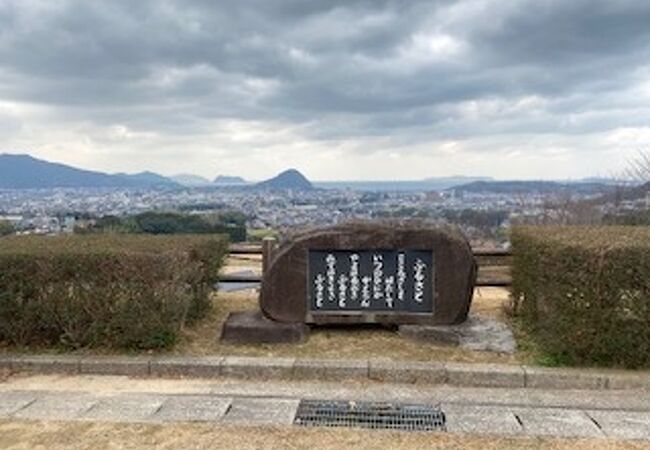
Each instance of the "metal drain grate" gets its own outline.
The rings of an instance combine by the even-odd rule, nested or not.
[[[446,420],[445,415],[440,408],[427,405],[416,405],[385,403],[342,401],[327,401],[301,400],[294,423],[298,425],[310,427],[320,426],[327,427],[356,427],[376,429],[388,429],[412,431],[446,431]]]

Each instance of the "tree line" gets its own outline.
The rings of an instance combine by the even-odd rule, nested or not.
[[[246,216],[238,212],[225,212],[217,214],[194,215],[172,212],[146,212],[136,215],[121,217],[111,215],[92,220],[89,224],[75,227],[75,232],[81,234],[88,233],[109,232],[143,234],[227,234],[232,242],[242,242],[246,240]]]

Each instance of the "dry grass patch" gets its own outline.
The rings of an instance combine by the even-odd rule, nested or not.
[[[615,450],[648,448],[647,444],[607,440],[565,439],[511,437],[477,437],[440,433],[416,433],[373,431],[346,429],[305,429],[294,427],[262,427],[216,426],[212,424],[170,424],[166,425],[54,422],[0,421],[0,448],[9,450],[30,449],[141,449],[147,448],[166,449],[231,449],[243,450],[254,449],[306,449],[317,448],[321,450],[351,448],[358,450],[385,448],[396,449],[453,449],[486,450],[508,449],[527,450],[531,449],[576,450],[607,449]]]
[[[214,300],[214,308],[207,318],[198,323],[194,328],[185,331],[178,346],[172,351],[177,354],[188,355],[224,355],[322,358],[364,359],[369,358],[391,358],[400,360],[473,362],[492,363],[521,363],[516,355],[503,355],[490,352],[478,352],[459,348],[421,343],[403,338],[394,330],[381,327],[328,327],[314,328],[307,342],[299,345],[278,344],[242,345],[224,344],[217,340],[223,323],[231,312],[258,309],[258,292],[251,290],[232,293],[219,293]],[[475,313],[503,318],[503,305],[508,299],[507,291],[500,289],[482,289],[477,293],[472,309]]]
[[[244,271],[251,271],[261,276],[261,264],[262,260],[261,255],[229,255],[226,260],[223,268],[220,273],[227,274]]]

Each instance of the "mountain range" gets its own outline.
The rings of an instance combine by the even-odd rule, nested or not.
[[[566,193],[581,194],[585,195],[609,193],[617,187],[613,184],[607,184],[600,182],[587,181],[569,182],[543,181],[477,181],[453,187],[447,189],[458,192],[475,193],[522,194],[545,194]]]
[[[421,180],[405,181],[383,181],[379,180],[373,181],[317,181],[313,183],[317,188],[330,189],[348,189],[364,191],[383,191],[388,192],[411,191],[441,191],[452,187],[477,181],[491,181],[492,179],[488,177],[450,176],[452,177],[432,177]]]
[[[430,178],[418,181],[389,181],[311,182],[296,169],[287,170],[272,178],[258,183],[248,183],[242,177],[219,175],[212,182],[206,178],[189,174],[183,174],[167,177],[149,171],[133,174],[118,173],[112,174],[81,169],[58,163],[54,163],[38,159],[28,155],[0,154],[0,189],[31,189],[65,187],[71,188],[88,187],[157,188],[179,189],[185,187],[210,187],[270,190],[300,190],[304,191],[327,188],[342,189],[346,188],[370,191],[439,191],[452,189],[459,192],[527,193],[544,193],[567,192],[587,194],[612,192],[616,185],[611,180],[593,179],[570,182],[546,181],[498,181],[485,177],[469,177],[461,176]]]
[[[175,182],[159,175],[149,172],[144,172],[132,175],[122,174],[111,174],[74,168],[63,164],[49,162],[37,159],[27,155],[0,154],[0,188],[17,189],[31,189],[61,187],[129,187],[133,188],[144,187],[155,187],[162,186],[171,187],[178,186]]]
[[[220,187],[244,187],[253,189],[276,190],[309,190],[313,188],[311,184],[301,173],[294,169],[286,171],[271,179],[255,184],[249,184],[242,177],[221,175],[216,177],[214,182],[199,176],[188,174],[180,174],[169,178],[149,171],[133,174],[118,173],[112,174],[81,169],[58,163],[53,163],[22,154],[0,154],[0,189],[34,189],[57,188],[86,188],[109,187],[136,188],[170,188],[219,186]]]

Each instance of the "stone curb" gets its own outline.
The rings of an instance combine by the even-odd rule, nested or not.
[[[605,390],[650,390],[650,372],[622,372],[548,368],[513,365],[396,361],[385,359],[357,360],[333,360],[231,356],[185,357],[172,356],[154,357],[89,357],[62,355],[0,355],[0,369],[12,373],[63,374],[93,374],[106,375],[203,378],[232,377],[261,380],[275,379],[338,381],[379,381],[399,383],[445,384],[462,387]]]

